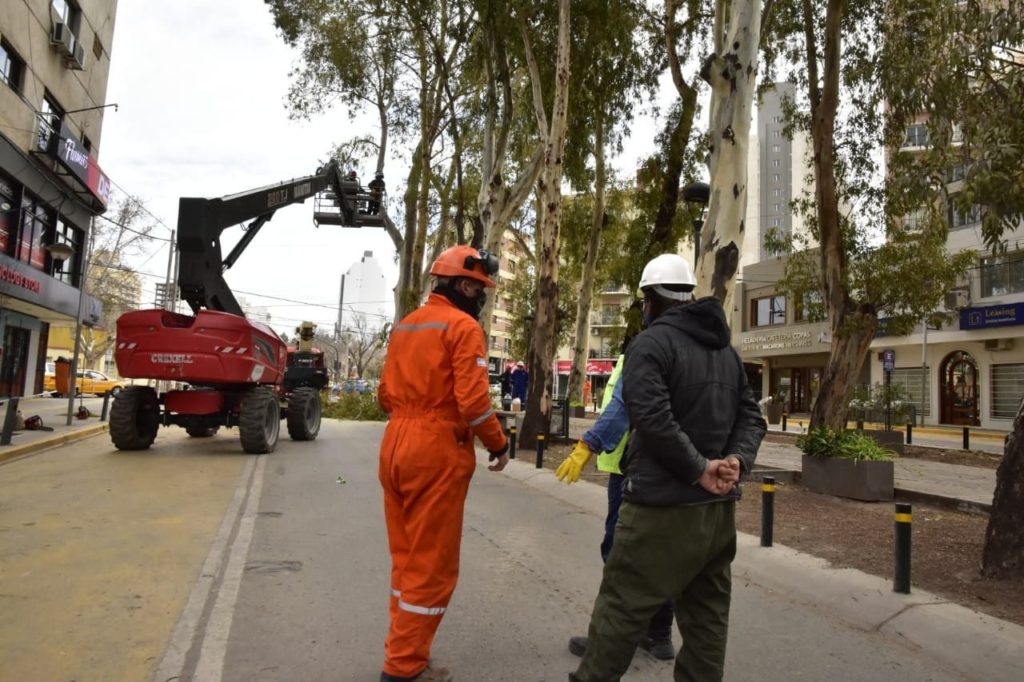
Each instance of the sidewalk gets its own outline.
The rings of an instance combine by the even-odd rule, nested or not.
[[[15,458],[64,443],[89,437],[101,433],[107,429],[107,423],[100,420],[104,399],[90,396],[75,400],[73,408],[77,411],[80,404],[85,406],[91,415],[88,419],[80,420],[73,416],[71,426],[67,425],[68,398],[39,397],[19,399],[17,408],[21,413],[23,419],[36,415],[42,418],[44,426],[54,430],[27,430],[13,431],[10,445],[0,446],[0,463]],[[6,417],[10,400],[4,399],[0,404],[0,426]]]

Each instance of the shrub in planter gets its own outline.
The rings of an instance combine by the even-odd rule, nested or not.
[[[866,501],[884,501],[893,499],[893,453],[880,445],[876,440],[858,431],[836,431],[826,427],[819,427],[797,438],[797,445],[802,451],[802,482],[809,490]]]

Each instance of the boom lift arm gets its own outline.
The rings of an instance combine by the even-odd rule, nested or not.
[[[223,273],[233,265],[264,224],[270,220],[278,208],[304,202],[307,198],[329,189],[339,198],[353,197],[360,192],[358,181],[344,179],[336,159],[317,170],[316,174],[220,198],[181,198],[179,202],[178,235],[178,284],[182,297],[196,314],[201,309],[226,312],[244,317],[244,313],[223,277]],[[220,236],[225,229],[249,221],[242,238],[223,260]]]

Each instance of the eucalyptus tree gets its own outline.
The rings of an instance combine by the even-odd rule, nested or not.
[[[996,256],[1006,253],[1010,232],[1017,238],[1024,227],[1024,89],[1024,0],[950,2],[946,0],[892,0],[887,23],[906,40],[895,47],[883,75],[889,94],[890,136],[901,140],[909,124],[925,124],[929,139],[922,154],[893,156],[894,176],[903,179],[897,199],[906,199],[904,210],[930,215],[952,211],[979,216],[985,246]],[[999,467],[982,560],[982,572],[993,577],[1020,578],[1024,573],[1024,405],[1022,399]],[[912,203],[919,187],[934,188],[939,200]]]
[[[350,115],[370,107],[379,117],[377,169],[383,169],[392,133],[412,148],[402,202],[403,226],[401,230],[385,215],[386,228],[399,254],[399,282],[395,292],[397,318],[417,305],[421,297],[426,243],[430,225],[428,211],[434,176],[434,161],[439,141],[448,128],[451,103],[451,74],[458,73],[473,22],[472,8],[457,0],[424,3],[419,0],[266,0],[285,41],[301,50],[301,65],[296,69],[288,103],[293,116],[307,117],[339,104],[349,107]]]
[[[569,113],[568,136],[564,158],[567,178],[577,191],[592,192],[591,209],[587,239],[578,244],[581,266],[574,291],[578,292],[576,309],[572,364],[567,389],[568,398],[582,403],[589,335],[589,318],[603,236],[612,226],[611,216],[606,214],[609,179],[607,153],[621,149],[622,139],[639,105],[653,97],[661,67],[655,45],[643,27],[644,5],[634,0],[585,0],[576,4],[572,25],[574,40],[573,67],[588,77],[571,79],[570,97],[574,104]]]

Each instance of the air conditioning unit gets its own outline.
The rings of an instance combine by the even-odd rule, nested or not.
[[[1014,340],[1011,338],[999,338],[995,339],[984,340],[984,346],[986,351],[997,351],[1012,350],[1014,346]]]
[[[65,58],[73,58],[77,41],[75,36],[68,25],[66,23],[56,22],[53,26],[53,30],[51,34],[51,44],[56,45],[58,49]]]
[[[945,309],[950,312],[958,311],[970,305],[970,298],[969,291],[965,289],[954,289],[947,292],[944,299]]]
[[[84,48],[80,43],[76,41],[73,52],[73,56],[66,60],[68,66],[75,70],[84,70],[85,53]]]

